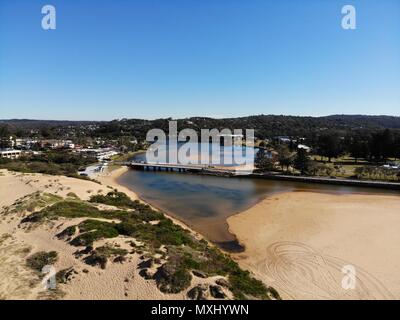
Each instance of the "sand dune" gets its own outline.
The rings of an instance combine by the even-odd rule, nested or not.
[[[155,282],[143,279],[139,274],[137,266],[140,257],[137,253],[128,254],[128,261],[122,264],[118,263],[110,263],[105,270],[87,264],[73,255],[77,248],[54,236],[69,225],[80,223],[84,218],[74,219],[58,219],[55,223],[43,225],[27,232],[18,226],[21,217],[14,214],[0,215],[0,299],[46,299],[51,298],[62,299],[160,299],[186,299],[186,290],[178,294],[164,294],[157,287]],[[66,197],[68,193],[72,192],[82,199],[87,200],[92,194],[105,193],[115,188],[126,193],[133,199],[138,199],[135,193],[117,184],[115,179],[127,169],[119,168],[110,173],[106,173],[95,178],[103,184],[83,180],[58,176],[51,176],[39,174],[25,174],[9,172],[5,170],[0,170],[0,204],[1,210],[13,204],[16,200],[39,191]],[[58,284],[57,288],[62,289],[55,295],[50,295],[43,287],[35,273],[26,266],[26,257],[36,251],[57,251],[59,258],[54,266],[57,271],[72,267],[74,270],[71,281],[66,284]],[[102,240],[96,246],[116,243],[121,247],[127,246],[127,238],[118,238]],[[204,279],[194,278],[192,284],[203,283],[212,283],[212,278]]]
[[[345,195],[338,195],[304,192],[282,193],[268,198],[246,211],[228,219],[230,229],[246,247],[245,252],[235,257],[243,267],[252,270],[258,277],[276,288],[285,299],[381,299],[400,298],[400,252],[398,248],[400,241],[400,196],[365,195],[361,194]],[[345,290],[341,283],[346,279],[343,267],[348,268],[355,267],[355,287]]]

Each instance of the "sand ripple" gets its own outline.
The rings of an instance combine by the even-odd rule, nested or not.
[[[256,266],[258,272],[269,275],[274,281],[273,286],[277,288],[279,292],[283,291],[290,297],[294,299],[303,299],[307,297],[321,299],[394,299],[393,295],[389,292],[379,280],[361,268],[354,265],[356,272],[355,276],[356,280],[355,288],[346,290],[342,288],[342,280],[345,275],[342,271],[342,267],[352,264],[338,258],[323,254],[317,250],[305,244],[296,242],[285,242],[275,242],[268,247],[266,258],[258,262]]]

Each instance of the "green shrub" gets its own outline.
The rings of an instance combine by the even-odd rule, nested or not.
[[[115,255],[124,256],[128,254],[128,252],[126,249],[118,248],[113,247],[108,245],[103,245],[105,246],[98,247],[95,251],[99,254],[106,256],[107,258],[112,256]]]
[[[74,268],[70,267],[70,268],[63,269],[56,273],[56,279],[57,283],[59,283],[66,284],[72,277],[74,272]]]
[[[191,236],[188,231],[184,230],[179,226],[175,224],[169,219],[166,219],[161,221],[157,224],[153,226],[155,230],[155,238],[159,240],[162,244],[169,245],[174,245],[178,246],[183,245],[191,245],[193,241]]]
[[[103,217],[107,214],[102,212],[98,209],[87,203],[80,201],[67,200],[65,201],[59,202],[38,212],[33,213],[22,220],[21,222],[38,222],[43,220],[46,218],[50,219],[54,219],[60,217],[70,218],[85,217],[94,217],[98,218]]]
[[[119,248],[115,248],[107,245],[97,248],[91,252],[91,254],[84,259],[85,263],[86,263],[93,266],[99,265],[102,269],[105,269],[109,258],[112,256],[116,256],[121,257],[125,256],[128,252],[127,250]]]
[[[58,239],[59,238],[60,239],[73,236],[76,232],[77,228],[76,226],[69,226],[61,232],[56,235]]]
[[[186,269],[181,266],[177,265],[173,263],[167,263],[159,268],[155,276],[156,282],[158,287],[162,292],[167,293],[178,293],[185,289],[189,287],[191,282],[192,277],[190,273]]]
[[[135,206],[135,202],[133,201],[124,193],[116,191],[112,191],[105,195],[95,195],[90,198],[89,202],[100,203],[110,205],[123,208],[131,208]]]
[[[98,254],[95,252],[84,258],[85,263],[90,264],[88,265],[94,266],[98,265],[103,269],[105,269],[108,261],[107,257],[103,256],[105,255]]]
[[[264,284],[260,281],[251,277],[248,271],[239,270],[234,273],[229,275],[229,280],[231,285],[230,288],[234,295],[238,299],[246,299],[250,297],[262,298],[264,299],[268,298],[267,293],[268,291]]]
[[[139,229],[136,223],[134,223],[127,221],[129,222],[122,222],[116,225],[115,227],[119,233],[119,234],[127,236],[133,236],[137,233]]]
[[[93,195],[89,201],[93,203],[100,203],[126,209],[134,209],[141,220],[146,221],[150,221],[161,220],[165,218],[163,214],[154,210],[149,206],[141,203],[137,200],[132,201],[126,194],[121,192],[116,191],[112,191],[105,195]]]
[[[28,257],[26,262],[28,267],[36,271],[41,272],[44,266],[53,264],[58,260],[58,256],[57,252],[53,251],[48,252],[42,251],[40,251]]]
[[[74,199],[79,200],[79,198],[74,192],[70,192],[65,195],[69,198],[70,198]]]
[[[84,232],[78,236],[73,239],[70,243],[75,246],[88,246],[93,244],[93,242],[100,239],[118,237],[119,233],[115,227],[115,224],[102,221],[94,220],[88,220],[84,221],[78,225],[80,232]]]

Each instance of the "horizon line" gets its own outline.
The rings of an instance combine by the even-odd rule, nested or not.
[[[168,119],[175,120],[183,120],[195,118],[206,118],[219,120],[230,119],[234,119],[250,117],[265,116],[277,116],[290,117],[313,118],[320,118],[338,116],[353,116],[376,117],[390,117],[399,118],[400,115],[378,114],[339,114],[317,115],[306,115],[284,114],[248,114],[250,115],[234,116],[229,117],[227,116],[210,116],[206,115],[202,116],[191,116],[179,118],[170,116],[164,117],[146,118],[124,117],[119,118],[115,118],[108,120],[98,120],[90,119],[92,120],[82,119],[78,120],[78,119],[73,120],[71,119],[57,119],[51,118],[47,119],[43,118],[14,118],[0,119],[0,122],[7,121],[49,121],[72,122],[106,122],[126,120],[142,120],[149,121],[160,120],[160,119],[164,120]]]

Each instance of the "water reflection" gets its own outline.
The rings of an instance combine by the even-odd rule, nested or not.
[[[205,164],[229,167],[246,164],[253,164],[254,160],[254,156],[258,151],[257,147],[254,149],[249,147],[230,145],[221,145],[210,143],[195,143],[189,142],[185,143],[179,142],[177,145],[165,143],[156,147],[150,147],[148,153],[144,152],[135,156],[134,160],[138,162],[158,163],[185,164]],[[170,157],[170,154],[177,154],[182,154],[182,158],[178,157],[176,162],[174,157]],[[183,151],[180,153],[179,150]]]

